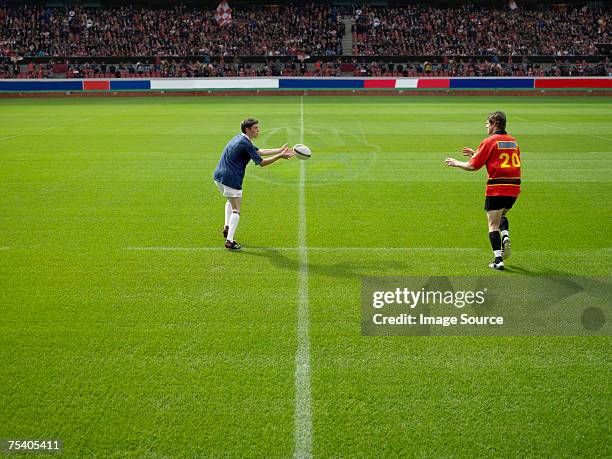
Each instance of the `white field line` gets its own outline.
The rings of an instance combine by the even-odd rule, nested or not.
[[[0,141],[4,140],[8,140],[19,137],[25,134],[19,134],[17,135],[9,136],[5,137],[1,137],[0,140]]]
[[[488,253],[490,249],[484,246],[480,248],[440,247],[305,247],[306,251],[310,253],[333,254],[344,254],[348,255],[361,253],[380,254],[385,254],[389,255],[396,254],[406,255],[422,253],[447,254],[452,253],[459,254],[484,253]],[[597,249],[588,248],[582,249],[568,249],[552,250],[548,249],[536,250],[515,250],[515,255],[540,256],[589,257],[587,258],[608,257],[612,251],[611,246]],[[123,249],[125,250],[141,252],[220,252],[228,251],[223,247],[200,247],[194,246],[190,247],[168,246],[130,246]],[[243,252],[271,252],[300,253],[303,249],[299,247],[247,247],[243,248]],[[0,247],[0,250],[8,250],[12,247]]]
[[[305,181],[306,172],[305,161],[300,161],[300,169],[298,207],[299,211],[298,233],[299,279],[297,320],[297,348],[295,360],[295,396],[294,429],[294,458],[312,458],[312,417],[309,324],[308,268],[308,256],[306,226]],[[300,143],[304,143],[304,96],[300,97]]]
[[[484,247],[480,248],[436,247],[322,247],[305,247],[308,253],[376,253],[388,254],[397,253],[401,254],[420,253],[470,253],[487,252],[491,249]],[[516,251],[516,255],[550,255],[595,257],[599,255],[608,256],[612,251],[612,247],[602,247],[604,248],[567,249],[553,250],[549,249],[537,250],[527,250]],[[194,246],[190,247],[168,246],[131,246],[122,248],[124,250],[142,252],[226,252],[225,247],[200,247]],[[297,247],[244,247],[243,252],[299,252],[304,249]],[[1,246],[0,251],[28,249],[44,250],[45,246]]]
[[[580,135],[580,134],[609,141],[612,141],[612,139],[607,137],[602,136],[588,132],[583,131],[581,132],[573,132],[575,133]],[[565,131],[570,131],[570,129],[559,125],[558,124],[548,123],[540,123],[544,126],[550,127]],[[528,120],[523,118],[518,117],[514,117],[514,119],[521,121],[528,122],[532,122]]]
[[[36,135],[37,132],[42,132],[50,130],[68,126],[72,124],[76,124],[85,122],[91,120],[91,118],[85,118],[77,121],[65,123],[60,125],[52,126],[40,129],[36,132],[24,133],[14,135],[5,137],[0,137],[0,141],[13,139],[19,137],[31,135]]]
[[[485,250],[484,248],[435,247],[303,247],[250,247],[246,246],[243,250],[246,252],[250,251],[259,252],[271,251],[286,252],[300,252],[304,250],[308,252],[350,253],[351,252],[383,252],[381,253],[402,252],[469,252]],[[135,251],[183,251],[187,252],[194,251],[227,251],[223,246],[216,247],[192,246],[193,247],[170,246],[131,246],[123,248],[126,250]]]

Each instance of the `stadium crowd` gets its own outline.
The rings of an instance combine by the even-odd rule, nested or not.
[[[459,9],[442,9],[418,5],[397,9],[356,7],[354,13],[355,23],[352,30],[354,43],[353,55],[532,55],[553,55],[558,56],[599,54],[595,43],[610,43],[612,22],[609,9],[579,8],[562,8],[512,11],[508,9],[496,10],[477,8],[467,5]]]
[[[563,6],[530,10],[492,10],[468,5],[453,9],[436,8],[423,4],[397,9],[357,6],[351,9],[313,3],[301,6],[274,6],[258,9],[234,10],[231,24],[222,26],[217,23],[213,11],[178,6],[171,9],[155,9],[131,6],[116,8],[51,8],[38,5],[26,5],[16,8],[0,8],[0,78],[29,78],[82,77],[89,78],[281,76],[334,76],[351,74],[355,76],[596,76],[612,74],[608,60],[597,63],[571,63],[564,57],[572,55],[599,55],[596,44],[610,43],[611,9],[600,4],[579,8]],[[336,58],[343,54],[342,39],[346,30],[342,17],[352,19],[353,64],[346,61],[320,62],[320,56]],[[555,64],[538,65],[525,58],[505,59],[497,56],[556,56]],[[266,63],[243,64],[239,56],[266,56]],[[382,56],[415,56],[402,64],[390,64]],[[375,62],[359,62],[359,56],[380,56]],[[50,63],[32,63],[28,58],[52,58]],[[446,56],[436,62],[427,62],[428,56]],[[91,58],[85,63],[74,63],[77,57]],[[113,64],[106,64],[104,57],[114,57]],[[305,64],[311,57],[317,62]]]
[[[9,61],[0,64],[0,78],[101,78],[222,77],[322,76],[326,77],[351,75],[358,77],[436,77],[477,76],[532,76],[536,77],[549,76],[612,76],[612,69],[608,60],[598,63],[558,61],[552,64],[498,62],[486,60],[450,59],[440,63],[388,63],[380,62],[344,64],[340,61],[311,63],[270,61],[264,64],[245,64],[240,62],[222,63],[215,63],[200,61],[193,62],[173,59],[164,59],[154,63],[120,63],[116,64],[92,63],[32,63],[20,65]]]
[[[612,70],[607,59],[600,63],[588,63],[584,61],[574,63],[559,61],[552,64],[542,64],[525,62],[517,63],[508,62],[502,63],[494,61],[463,59],[457,60],[451,59],[441,63],[433,63],[426,61],[422,63],[388,64],[374,62],[355,66],[354,76],[372,76],[381,77],[390,76],[399,77],[489,77],[511,76],[518,77],[525,76],[530,77],[607,76],[612,74]]]
[[[0,8],[0,56],[121,56],[179,56],[202,55],[297,55],[301,53],[312,55],[334,55],[342,53],[341,39],[344,33],[344,25],[339,23],[337,11],[329,6],[312,4],[307,7],[292,6],[262,10],[234,11],[231,25],[220,26],[214,18],[214,11],[189,8],[182,6],[164,10],[147,9],[131,6],[111,9],[55,8],[27,5],[16,9]]]
[[[221,27],[215,19],[213,10],[202,10],[181,6],[170,9],[149,9],[131,6],[111,9],[77,8],[51,8],[34,5],[0,9],[0,56],[177,56],[226,55],[340,55],[345,26],[339,19],[340,11],[333,7],[315,3],[303,6],[282,6],[245,10],[234,10],[231,24]],[[462,8],[448,9],[417,5],[396,9],[365,7],[354,7],[353,46],[352,55],[557,55],[598,55],[595,43],[610,43],[612,20],[609,9],[581,8],[518,9],[514,11],[478,8],[468,4]]]

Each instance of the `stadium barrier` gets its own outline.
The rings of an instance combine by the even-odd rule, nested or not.
[[[319,78],[281,77],[279,78],[211,78],[123,79],[81,79],[33,80],[15,79],[0,80],[0,93],[6,94],[17,93],[52,92],[76,93],[85,92],[152,91],[156,92],[177,91],[205,92],[210,91],[250,91],[257,90],[272,91],[277,90],[288,91],[303,90],[301,91],[334,90],[342,91],[385,90],[403,91],[408,90],[445,90],[450,92],[460,90],[520,90],[524,91],[543,90],[612,90],[612,77],[553,78],[507,77],[413,78],[345,78],[339,77]]]

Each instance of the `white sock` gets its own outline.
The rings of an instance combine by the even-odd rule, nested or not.
[[[501,258],[502,256],[502,251],[500,250],[494,250],[494,256],[497,258]]]
[[[229,220],[229,228],[228,235],[227,239],[230,241],[234,241],[234,235],[239,222],[240,214],[236,212],[233,212]]]
[[[501,233],[502,240],[506,238],[509,238],[509,231],[507,230],[502,230]]]
[[[232,209],[231,205],[229,201],[226,201],[225,210],[225,226],[229,226],[230,216],[231,218],[232,213]]]

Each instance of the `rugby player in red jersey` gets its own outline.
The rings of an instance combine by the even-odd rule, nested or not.
[[[467,171],[476,171],[486,165],[488,176],[486,191],[485,206],[488,220],[489,236],[495,259],[488,267],[499,270],[504,270],[504,260],[510,256],[509,224],[506,214],[513,206],[520,192],[521,172],[520,150],[515,138],[506,133],[506,117],[503,112],[497,111],[488,115],[486,126],[489,137],[483,140],[476,151],[467,147],[463,148],[463,155],[471,157],[469,161],[463,162],[450,158],[446,158],[445,164],[450,167],[457,167]]]

